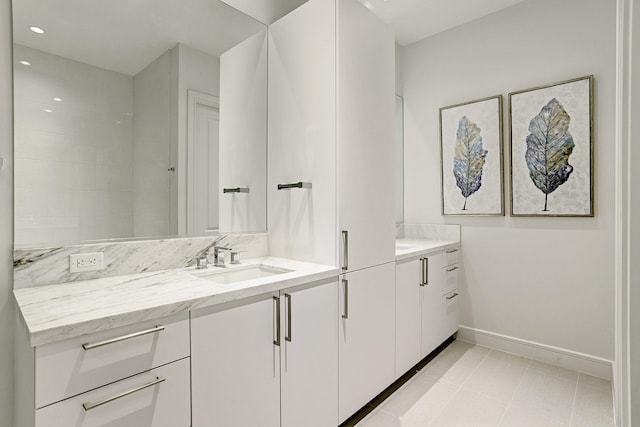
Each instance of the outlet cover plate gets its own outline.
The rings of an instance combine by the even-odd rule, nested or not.
[[[70,255],[70,272],[72,273],[93,271],[102,270],[104,269],[104,256],[103,252],[97,252],[95,253],[90,253],[74,254]]]

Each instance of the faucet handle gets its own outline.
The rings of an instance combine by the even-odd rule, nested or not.
[[[240,251],[236,250],[232,250],[231,253],[231,259],[230,263],[233,264],[240,264],[240,253],[244,253],[248,251],[244,250],[242,250]]]
[[[226,255],[225,257],[226,252],[230,252],[233,250],[230,248],[214,246],[214,253],[215,265],[218,266],[224,266],[226,263]]]
[[[204,269],[208,267],[208,260],[206,256],[202,256],[197,258],[196,259],[196,269]]]

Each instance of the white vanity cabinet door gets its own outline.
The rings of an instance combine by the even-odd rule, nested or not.
[[[340,291],[339,382],[339,423],[343,422],[394,381],[395,365],[395,264],[394,262],[341,275]]]
[[[41,346],[35,347],[35,407],[40,408],[44,406],[161,365],[189,356],[189,327],[188,312],[154,321],[149,321]],[[99,343],[106,340],[115,340],[113,343],[85,350],[82,345]],[[120,341],[119,338],[141,333],[141,335]]]
[[[278,293],[270,293],[242,301],[191,311],[192,394],[193,427],[227,426],[244,426],[279,427],[280,420],[280,346],[276,345],[276,317],[279,305]]]
[[[335,277],[328,283],[281,291],[282,316],[281,389],[281,427],[322,427],[338,425],[338,283]]]
[[[102,387],[37,410],[35,417],[35,427],[59,427],[63,426],[84,427],[108,426],[113,427],[188,427],[190,423],[190,384],[189,357]],[[83,406],[103,401],[136,389],[138,390],[87,411]]]
[[[446,319],[443,294],[445,293],[446,283],[445,271],[443,267],[445,260],[445,256],[444,252],[429,255],[427,268],[428,272],[428,279],[426,284],[422,287],[421,310],[422,315],[421,326],[421,358],[424,358],[442,343],[443,339],[441,339]]]
[[[395,379],[399,378],[421,359],[421,320],[422,316],[421,309],[421,297],[422,293],[421,284],[423,280],[424,256],[418,259],[396,262],[396,322],[395,326],[396,336]]]

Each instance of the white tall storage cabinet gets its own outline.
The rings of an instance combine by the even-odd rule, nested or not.
[[[339,379],[339,423],[343,421],[394,381],[395,285],[395,171],[390,162],[394,158],[395,100],[395,45],[393,31],[356,0],[311,0],[270,26],[269,63],[269,90],[268,211],[269,247],[272,255],[312,262],[340,266]],[[277,191],[278,183],[310,182],[311,187]]]

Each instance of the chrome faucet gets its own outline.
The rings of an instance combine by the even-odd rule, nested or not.
[[[206,256],[202,256],[197,258],[196,259],[196,269],[204,269],[208,268],[208,260]]]
[[[230,248],[220,247],[214,246],[214,265],[217,266],[222,267],[226,265],[226,254],[227,252],[231,252],[233,250]]]

